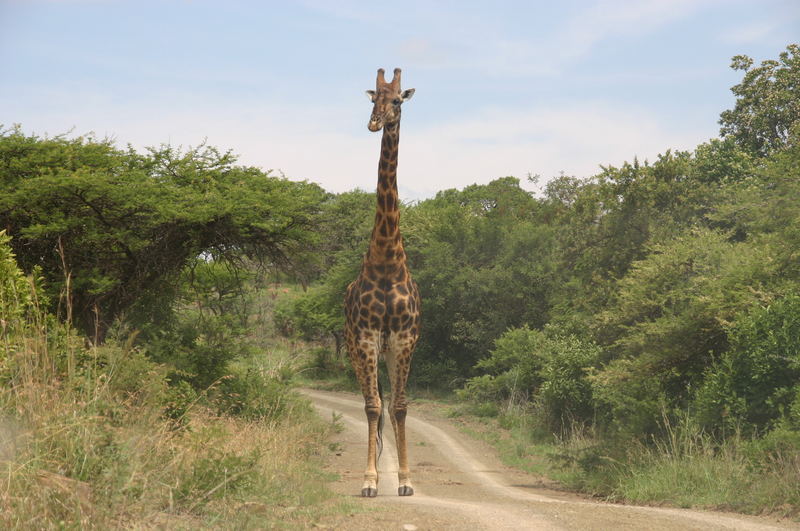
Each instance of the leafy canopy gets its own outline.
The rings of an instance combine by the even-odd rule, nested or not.
[[[143,320],[153,316],[156,308],[169,301],[177,274],[192,260],[202,255],[209,259],[235,261],[245,255],[271,266],[289,268],[291,254],[315,241],[314,224],[324,193],[318,186],[276,178],[256,168],[235,165],[235,156],[204,145],[183,152],[168,145],[149,149],[146,153],[117,149],[111,141],[84,137],[71,139],[30,137],[17,128],[0,132],[0,225],[10,233],[19,263],[26,271],[41,265],[53,295],[58,295],[70,282],[71,308],[77,323],[91,336],[101,339],[110,323],[125,313],[138,314]]]

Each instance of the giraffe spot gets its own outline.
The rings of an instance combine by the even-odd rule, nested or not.
[[[379,315],[384,313],[385,311],[385,305],[377,301],[374,301],[370,307],[369,310],[372,314],[377,314]]]
[[[389,260],[393,259],[395,257],[395,253],[394,249],[387,249],[385,255],[386,259]]]
[[[380,291],[376,291],[374,292],[375,298],[378,302],[383,303],[387,302],[386,301],[385,289]]]
[[[374,329],[379,329],[381,324],[380,318],[378,316],[374,315],[370,318],[369,326]]]
[[[399,314],[403,314],[405,312],[406,306],[405,301],[403,300],[398,300],[395,306],[395,312]]]
[[[391,321],[390,326],[391,330],[395,332],[399,331],[400,325],[400,319],[396,316],[391,318]]]
[[[383,278],[379,280],[378,281],[378,289],[384,292],[388,292],[391,291],[392,287],[392,281],[387,278]]]
[[[365,318],[369,316],[369,311],[367,307],[362,307],[359,313],[361,317],[365,317]]]
[[[365,293],[361,298],[361,302],[368,305],[371,301],[373,297],[371,293]]]
[[[408,294],[408,290],[403,284],[396,286],[396,290],[399,294],[404,296]]]

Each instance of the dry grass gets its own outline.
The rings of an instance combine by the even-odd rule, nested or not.
[[[249,374],[259,408],[273,399],[280,400],[280,414],[260,418],[223,415],[193,396],[187,403],[168,386],[167,369],[152,362],[130,342],[109,341],[102,347],[88,346],[65,325],[40,311],[35,288],[9,265],[14,257],[0,256],[7,273],[0,280],[0,529],[12,529],[219,528],[226,529],[295,528],[310,527],[330,506],[326,479],[319,471],[330,426],[316,419],[306,401],[294,395],[277,376],[288,372],[282,358],[275,369],[263,366]],[[171,419],[164,411],[182,412]]]
[[[320,502],[330,497],[318,465],[329,426],[320,424],[302,401],[294,401],[283,418],[267,422],[218,415],[209,409],[195,404],[179,423],[165,418],[159,405],[164,386],[131,394],[119,393],[107,372],[100,372],[94,380],[57,380],[51,383],[30,380],[3,391],[1,401],[7,417],[2,423],[3,482],[0,486],[0,528],[85,528],[206,526],[227,528],[270,527],[284,523],[307,524],[320,514]],[[142,375],[163,382],[156,367]]]

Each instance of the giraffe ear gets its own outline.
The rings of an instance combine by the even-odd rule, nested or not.
[[[376,98],[376,92],[373,90],[366,90],[365,92],[369,100],[374,103]]]
[[[402,100],[405,101],[411,99],[415,92],[414,88],[410,89],[408,89],[402,92],[401,97]]]

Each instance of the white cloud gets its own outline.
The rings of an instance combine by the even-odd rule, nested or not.
[[[605,107],[599,104],[587,103],[563,108],[533,108],[519,111],[487,110],[470,119],[405,135],[401,157],[408,157],[402,162],[403,180],[413,180],[413,186],[435,190],[463,186],[476,182],[486,182],[499,176],[512,175],[523,179],[529,172],[541,174],[545,180],[564,172],[571,175],[586,176],[598,173],[600,164],[618,165],[637,156],[640,160],[650,159],[669,148],[692,148],[708,136],[699,131],[668,131],[652,116],[643,110]]]
[[[61,89],[39,94],[31,101],[48,102],[48,107],[22,108],[11,119],[40,134],[59,134],[74,127],[75,135],[94,130],[99,136],[111,135],[121,144],[131,143],[138,148],[164,142],[182,146],[197,145],[206,138],[209,144],[239,153],[241,163],[279,171],[293,179],[305,179],[320,183],[327,190],[339,192],[355,188],[375,189],[380,136],[366,131],[368,105],[359,98],[347,107],[266,104],[255,101],[202,102],[188,96],[159,94],[159,100],[141,100],[123,105],[107,94]],[[418,125],[410,108],[402,129],[399,168],[400,192],[407,200],[430,196],[439,190],[485,182],[510,174],[523,179],[530,171],[548,179],[561,172],[581,176],[596,174],[601,163],[617,165],[636,156],[651,159],[668,148],[690,148],[716,133],[712,123],[707,131],[667,129],[649,110],[628,105],[613,106],[599,102],[571,102],[560,107],[533,106],[511,110],[495,106],[474,110],[469,117],[432,125]]]
[[[642,36],[687,16],[719,0],[599,0],[584,7],[565,19],[554,19],[544,31],[516,36],[508,31],[508,19],[475,18],[468,10],[449,10],[436,16],[428,15],[428,21],[422,22],[417,34],[398,43],[396,49],[406,64],[412,64],[415,68],[480,70],[490,75],[516,78],[534,76],[551,76],[562,72],[569,64],[590,54],[595,46],[608,39],[616,39],[622,36]],[[426,4],[420,11],[435,9]]]
[[[588,53],[594,45],[608,38],[623,35],[642,35],[688,15],[704,6],[707,2],[695,0],[630,0],[626,1],[614,0],[602,0],[597,2],[590,8],[578,12],[567,24],[565,30],[561,35],[560,46],[566,46],[566,56],[581,56]]]

